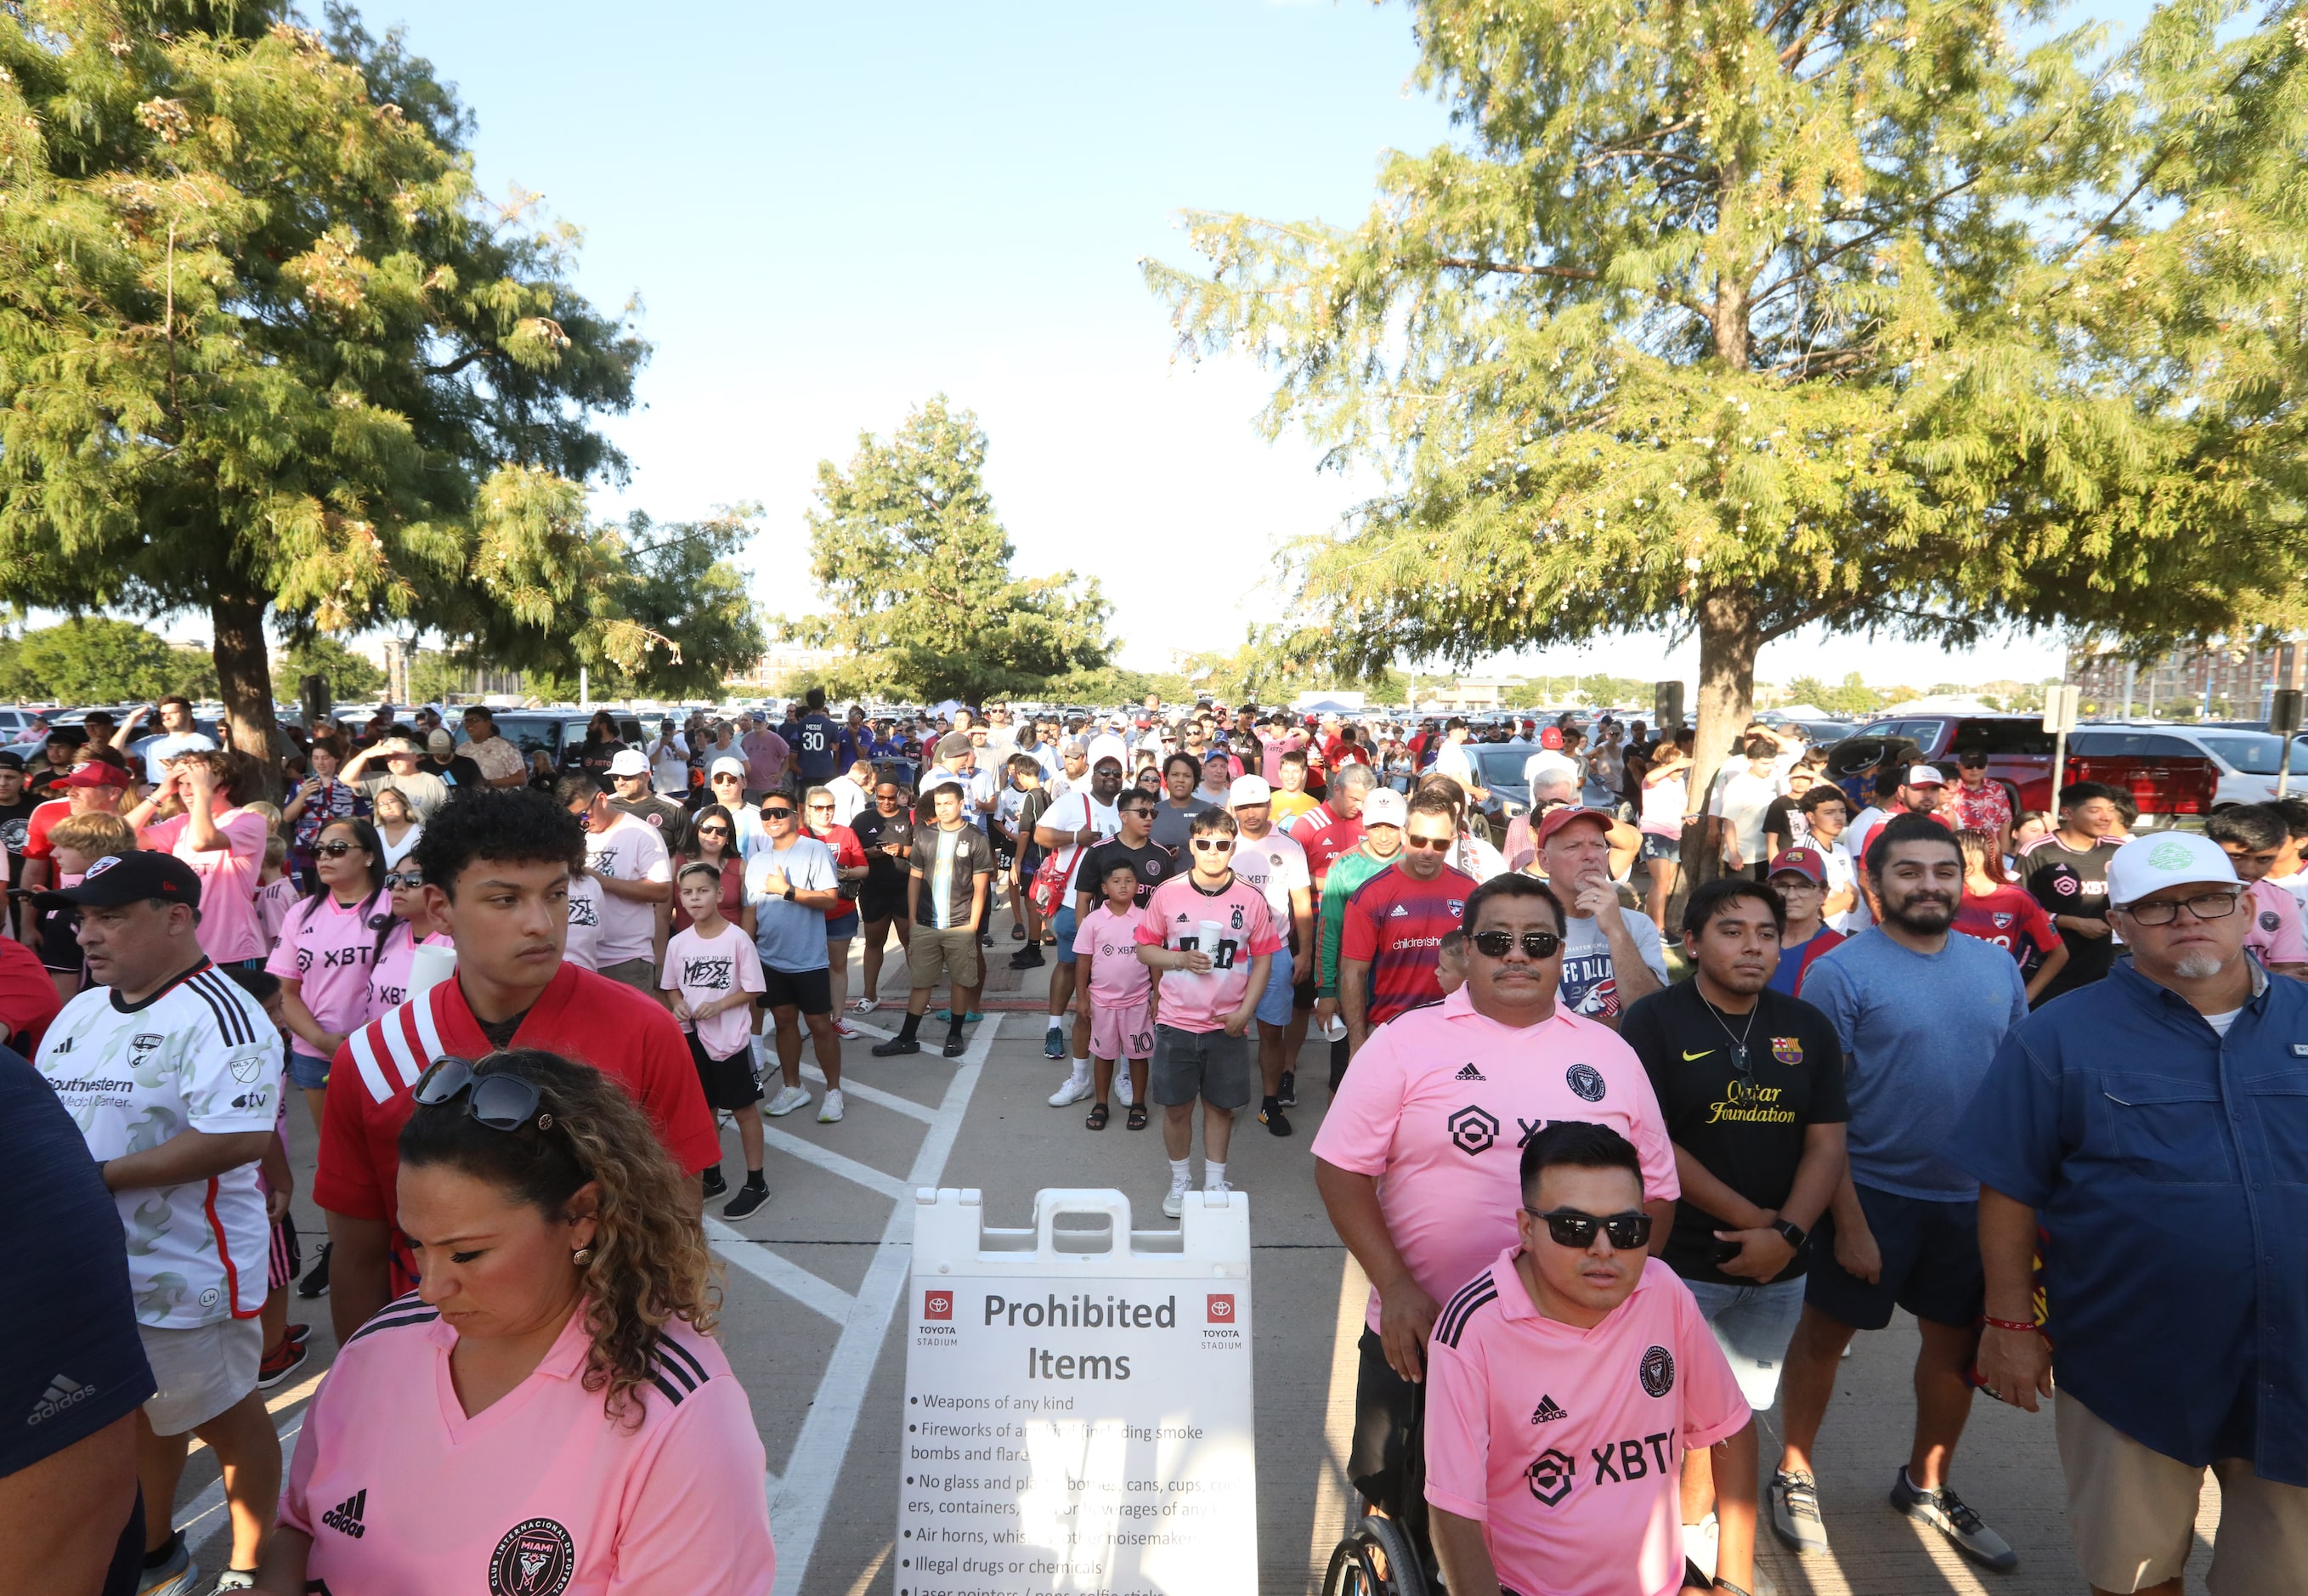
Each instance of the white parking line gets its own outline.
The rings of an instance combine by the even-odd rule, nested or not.
[[[903,1197],[896,1203],[822,1379],[780,1480],[771,1481],[771,1513],[779,1555],[773,1596],[797,1596],[850,1445],[873,1372],[909,1272],[915,1208],[912,1189],[934,1186],[943,1173],[1002,1018],[995,1013],[980,1023],[913,1162]]]
[[[937,1109],[917,1100],[858,1082],[852,1078],[846,1078],[842,1088],[845,1097],[894,1111],[926,1124],[935,1123]],[[822,1072],[814,1064],[805,1064],[802,1067],[803,1077],[822,1086],[827,1084]]]
[[[802,1160],[895,1200],[910,1196],[911,1187],[893,1176],[773,1126],[764,1126],[765,1143]]]
[[[763,1244],[754,1242],[726,1222],[708,1215],[703,1225],[713,1251],[724,1260],[837,1324],[845,1321],[854,1305],[854,1297],[793,1263]]]

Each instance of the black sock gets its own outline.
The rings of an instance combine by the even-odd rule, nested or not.
[[[147,1552],[142,1559],[142,1567],[148,1570],[159,1567],[176,1553],[182,1538],[180,1531],[172,1534],[168,1540],[159,1550]]]
[[[917,1040],[923,1014],[909,1012],[904,1019],[900,1034],[899,1040]]]
[[[1262,1112],[1268,1112],[1275,1110],[1279,1107],[1279,1097],[1275,1095],[1266,1095],[1262,1098]]]
[[[763,1169],[760,1168],[749,1169],[745,1185],[748,1187],[760,1189],[765,1186],[765,1178]]]
[[[961,1016],[958,1014],[951,1019],[948,1038],[949,1041],[960,1040],[962,1036],[964,1022]]]

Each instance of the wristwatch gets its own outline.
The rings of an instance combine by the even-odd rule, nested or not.
[[[789,882],[786,886],[782,894],[785,901],[790,902],[794,900],[796,895],[794,887]]]
[[[1773,1221],[1770,1228],[1782,1236],[1792,1248],[1800,1249],[1807,1238],[1807,1232],[1792,1221],[1783,1218]]]

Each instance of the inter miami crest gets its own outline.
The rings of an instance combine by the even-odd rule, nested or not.
[[[1675,1379],[1675,1364],[1672,1355],[1665,1347],[1654,1344],[1647,1350],[1639,1367],[1639,1378],[1645,1392],[1653,1398],[1664,1397],[1672,1389]]]
[[[1606,1083],[1600,1073],[1592,1066],[1583,1063],[1572,1065],[1566,1073],[1566,1083],[1575,1095],[1590,1103],[1601,1100],[1606,1093]]]
[[[488,1588],[490,1596],[560,1596],[573,1577],[575,1559],[573,1541],[567,1529],[555,1519],[538,1517],[517,1524],[500,1541],[491,1560]]]

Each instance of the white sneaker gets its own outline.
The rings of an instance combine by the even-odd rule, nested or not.
[[[1213,1184],[1206,1183],[1204,1189],[1206,1195],[1220,1196],[1240,1190],[1229,1181],[1222,1181]]]
[[[878,1005],[877,999],[870,996],[857,998],[851,1006],[854,1013],[864,1014],[874,1013]]]
[[[1173,1186],[1162,1203],[1162,1212],[1166,1217],[1175,1219],[1180,1218],[1183,1212],[1184,1200],[1188,1189],[1185,1186]]]
[[[837,1018],[834,1023],[836,1035],[845,1040],[857,1040],[863,1034],[848,1023],[848,1020]]]
[[[1129,1075],[1125,1068],[1116,1072],[1115,1079],[1115,1092],[1119,1104],[1125,1108],[1132,1106],[1132,1099]]]
[[[772,1117],[781,1117],[808,1105],[812,1099],[806,1090],[798,1086],[782,1087],[764,1106],[764,1112]]]
[[[1093,1095],[1094,1087],[1089,1075],[1072,1075],[1047,1100],[1049,1106],[1062,1108],[1088,1099]]]
[[[843,1096],[839,1087],[827,1090],[822,1101],[820,1112],[817,1117],[818,1122],[823,1124],[839,1123],[843,1117]]]

